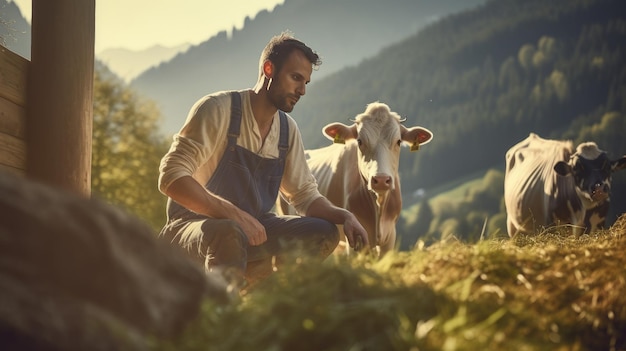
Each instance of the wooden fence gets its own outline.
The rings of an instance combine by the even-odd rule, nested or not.
[[[24,175],[26,166],[26,144],[25,140],[26,120],[26,106],[27,86],[29,67],[29,61],[5,48],[0,46],[0,171],[8,171]]]

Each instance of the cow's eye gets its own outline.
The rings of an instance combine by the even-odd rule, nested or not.
[[[357,139],[357,142],[359,146],[362,146],[362,140],[361,139]]]
[[[401,146],[402,141],[400,138],[397,142],[397,145],[400,146]]]

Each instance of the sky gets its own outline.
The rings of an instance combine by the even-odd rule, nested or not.
[[[206,40],[221,31],[231,31],[233,27],[242,29],[246,15],[252,19],[260,11],[264,9],[271,11],[278,4],[283,4],[285,0],[180,0],[176,1],[168,0],[96,0],[95,49],[96,54],[105,49],[118,48],[124,48],[134,50],[141,50],[159,44],[165,46],[175,46],[186,43],[196,45]],[[17,5],[25,18],[31,23],[32,0],[13,0]]]

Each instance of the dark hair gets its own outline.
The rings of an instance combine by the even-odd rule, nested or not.
[[[304,53],[313,66],[316,70],[322,63],[318,54],[309,47],[299,40],[295,39],[291,33],[287,32],[284,32],[271,38],[267,45],[265,47],[261,55],[259,64],[260,68],[266,60],[270,60],[275,66],[277,71],[280,71],[287,57],[295,50],[299,50]]]

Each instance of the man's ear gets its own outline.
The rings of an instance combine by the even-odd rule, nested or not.
[[[274,65],[273,64],[270,60],[266,60],[263,64],[263,71],[264,75],[268,78],[273,78],[274,69]]]

